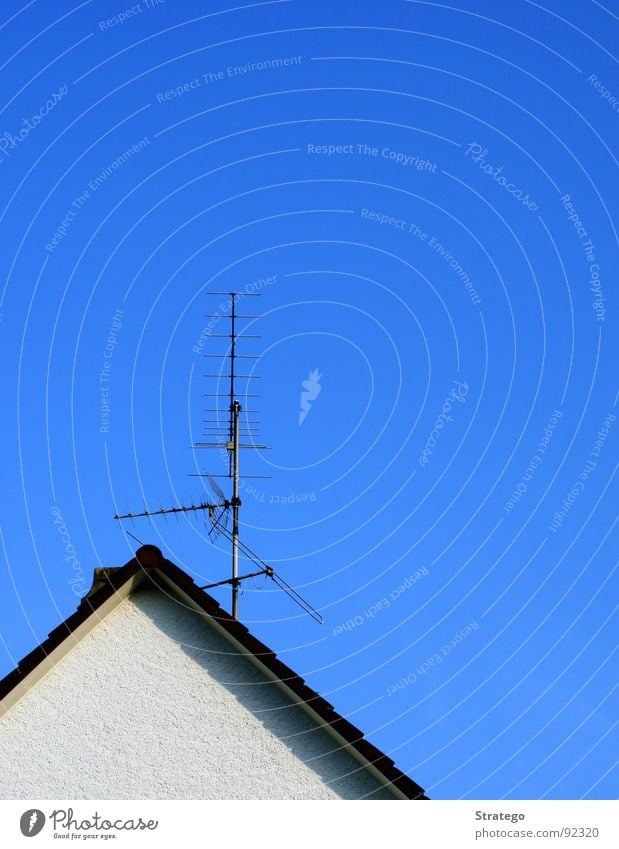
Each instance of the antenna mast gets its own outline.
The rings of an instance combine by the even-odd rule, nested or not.
[[[234,396],[235,362],[236,354],[236,299],[237,293],[231,292],[231,319],[230,383],[230,437],[232,441],[233,491],[232,503],[233,515],[232,546],[232,615],[234,619],[238,619],[238,596],[239,592],[238,569],[239,515],[240,500],[239,495],[239,420],[241,407],[238,401]]]
[[[240,505],[239,490],[239,423],[240,405],[238,401],[234,400],[232,413],[234,418],[233,429],[233,496],[232,500],[233,518],[232,543],[232,617],[238,619],[238,592],[239,588],[238,575],[238,553],[239,531],[239,509]]]
[[[141,512],[113,516],[118,520],[132,519],[144,517],[175,515],[178,520],[178,513],[194,513],[207,510],[211,521],[209,533],[214,538],[220,535],[231,542],[232,554],[232,573],[231,578],[204,585],[201,590],[230,584],[232,593],[232,618],[238,619],[239,586],[243,580],[261,575],[271,578],[275,584],[309,615],[322,625],[323,617],[303,597],[244,543],[239,538],[239,510],[242,501],[239,496],[240,464],[240,449],[268,449],[266,445],[257,444],[252,440],[256,435],[257,420],[241,420],[243,408],[237,396],[236,381],[258,379],[258,374],[236,374],[236,359],[260,359],[257,355],[238,354],[236,350],[237,339],[259,339],[259,336],[237,332],[237,319],[257,319],[257,315],[241,315],[236,312],[238,298],[259,297],[259,293],[233,292],[207,292],[208,296],[230,296],[230,314],[207,315],[208,318],[230,318],[230,334],[210,334],[214,338],[230,339],[229,350],[221,354],[205,354],[206,357],[229,360],[230,374],[205,374],[206,378],[229,378],[229,393],[206,393],[207,398],[228,398],[228,423],[224,424],[223,411],[215,405],[205,411],[218,414],[215,419],[205,419],[207,427],[205,434],[220,441],[195,443],[195,448],[225,449],[228,453],[228,473],[224,475],[193,474],[192,477],[207,477],[217,500],[213,502],[201,500],[196,504],[176,506],[154,510],[145,509]],[[239,552],[257,567],[257,571],[239,575]],[[216,476],[232,480],[232,497],[228,500],[215,480]],[[245,390],[239,397],[251,399],[260,397]],[[232,512],[232,531],[227,530],[230,508]],[[244,478],[265,477],[260,475],[243,475]],[[249,438],[247,443],[240,441],[241,436]],[[259,411],[246,409],[245,415]]]
[[[242,406],[236,395],[235,379],[255,379],[259,376],[251,374],[236,375],[236,360],[240,357],[251,359],[259,359],[255,355],[238,355],[236,350],[237,338],[259,338],[237,333],[237,318],[254,319],[253,315],[238,315],[236,310],[239,292],[233,291],[228,293],[210,291],[209,295],[221,296],[227,294],[231,298],[230,319],[230,345],[229,352],[222,354],[206,355],[217,358],[229,359],[230,368],[229,379],[229,402],[228,439],[227,444],[229,476],[232,480],[232,496],[230,503],[232,510],[232,576],[230,580],[232,593],[232,617],[238,619],[239,575],[239,509],[241,505],[239,494],[239,482],[240,448],[259,448],[264,449],[268,446],[240,443],[241,414]],[[197,443],[196,447],[203,448],[221,447],[221,443]],[[255,435],[252,424],[248,422],[246,426],[246,435],[251,438]],[[242,293],[241,297],[259,297],[258,294]],[[205,375],[209,377],[221,377],[221,375]],[[245,392],[246,397],[255,397]]]

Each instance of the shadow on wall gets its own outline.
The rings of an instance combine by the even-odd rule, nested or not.
[[[395,800],[391,793],[372,776],[349,754],[337,746],[335,741],[282,693],[276,683],[266,680],[248,659],[239,657],[228,642],[206,623],[199,625],[202,616],[171,594],[168,601],[160,591],[149,587],[142,587],[132,594],[132,600],[142,613],[164,634],[177,645],[214,680],[231,694],[239,705],[251,713],[264,729],[284,744],[292,754],[314,772],[335,793],[343,799],[370,799]],[[226,729],[226,733],[234,733],[234,729]]]

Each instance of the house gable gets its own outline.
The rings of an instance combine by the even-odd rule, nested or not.
[[[145,547],[127,566],[100,574],[94,588],[78,610],[0,684],[0,710],[13,708],[0,722],[0,758],[10,766],[0,780],[0,798],[103,798],[424,798],[423,791],[320,697],[187,576],[152,547]]]

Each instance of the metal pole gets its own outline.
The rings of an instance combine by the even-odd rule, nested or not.
[[[230,404],[229,439],[232,443],[234,439],[233,422],[234,396],[235,386],[234,388],[235,368],[235,353],[236,331],[235,327],[236,321],[235,303],[236,299],[236,292],[231,293],[231,339],[230,362]],[[232,457],[230,457],[229,469],[229,473],[232,474]]]
[[[233,429],[234,433],[233,446],[233,496],[232,500],[233,518],[232,561],[232,615],[234,619],[238,619],[238,562],[239,508],[240,504],[239,493],[239,417],[241,406],[237,399],[233,403]]]
[[[235,357],[236,327],[236,292],[231,292],[231,340],[230,363],[230,438],[233,450],[230,459],[230,463],[233,480],[233,495],[231,503],[233,510],[232,563],[232,615],[234,619],[238,619],[238,548],[239,524],[239,496],[238,492],[239,470],[239,420],[240,404],[234,397]]]

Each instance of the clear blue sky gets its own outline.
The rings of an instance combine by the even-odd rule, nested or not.
[[[263,316],[244,350],[265,355],[259,368],[261,436],[272,450],[243,457],[244,470],[272,478],[247,482],[242,493],[243,538],[323,611],[327,623],[320,628],[271,587],[247,586],[240,613],[246,624],[436,798],[609,798],[617,795],[617,421],[617,145],[619,77],[613,51],[619,36],[619,4],[465,0],[448,5],[426,2],[258,2],[107,2],[5,0],[0,31],[1,298],[3,501],[0,517],[0,674],[4,674],[73,610],[96,565],[123,565],[135,547],[112,519],[114,511],[205,496],[194,471],[222,472],[220,455],[190,448],[201,439],[211,354],[225,349],[205,317],[224,302],[207,294],[260,284],[263,298],[245,302]],[[211,544],[202,521],[128,527],[198,579],[219,580],[229,573],[227,547]],[[313,399],[299,425],[303,386],[315,369]],[[227,607],[229,592],[214,593]]]

